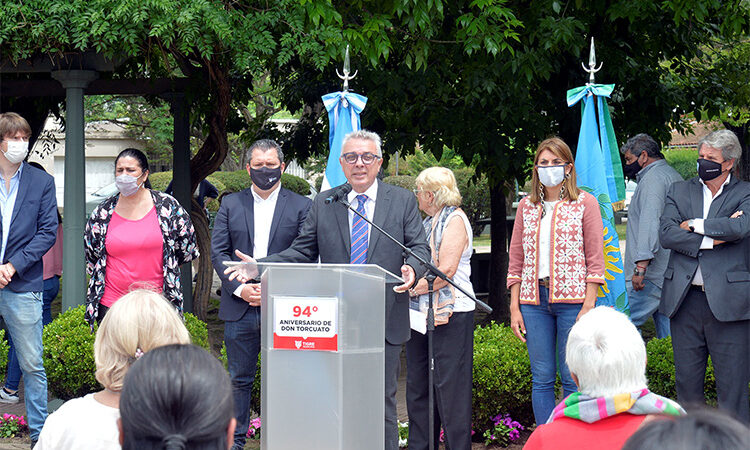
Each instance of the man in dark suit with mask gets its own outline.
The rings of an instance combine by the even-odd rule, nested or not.
[[[396,407],[396,396],[401,346],[410,336],[407,289],[415,282],[415,270],[422,276],[420,263],[412,256],[404,260],[403,250],[339,203],[326,204],[325,199],[332,195],[333,191],[325,191],[316,197],[299,236],[288,249],[260,260],[260,262],[316,262],[353,264],[364,263],[375,264],[395,274],[401,274],[406,282],[392,289],[386,288],[385,314],[385,449],[398,450],[398,435]],[[344,196],[349,203],[424,260],[429,261],[430,254],[415,196],[407,190],[378,181],[377,176],[382,162],[381,139],[376,133],[360,130],[348,134],[343,140],[340,163],[352,190]]]
[[[281,175],[285,167],[282,150],[278,143],[265,139],[254,142],[247,152],[247,170],[253,183],[251,187],[240,192],[226,196],[222,202],[215,220],[212,238],[212,263],[222,280],[221,301],[219,309],[219,318],[225,321],[225,342],[227,351],[228,367],[232,380],[237,424],[233,449],[244,448],[246,434],[249,426],[251,393],[260,347],[260,285],[252,282],[244,283],[230,279],[224,273],[224,261],[237,260],[234,250],[258,257],[280,252],[288,247],[298,235],[310,207],[312,201],[280,186]]]
[[[716,381],[719,407],[732,413],[745,422],[750,422],[750,409],[748,401],[748,386],[750,372],[750,183],[741,181],[731,173],[741,157],[741,147],[737,138],[730,130],[718,130],[703,138],[699,144],[698,177],[687,181],[674,183],[667,196],[659,233],[662,246],[672,250],[665,273],[660,311],[670,317],[678,399],[684,405],[704,401],[704,379],[708,355],[712,359]]]

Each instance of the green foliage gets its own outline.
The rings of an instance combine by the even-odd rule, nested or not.
[[[648,342],[646,346],[647,352],[647,361],[646,374],[648,382],[648,386],[651,391],[671,399],[677,399],[675,380],[675,370],[671,336],[663,339],[653,339]],[[706,398],[709,404],[715,405],[717,400],[714,372],[710,358],[709,358],[705,381],[705,392]]]
[[[48,390],[55,397],[65,400],[82,396],[102,389],[95,377],[95,366],[93,352],[95,336],[84,319],[85,305],[80,305],[61,314],[43,329],[43,358],[48,384]]]
[[[151,184],[153,189],[164,192],[171,181],[173,176],[172,171],[165,171],[163,172],[157,172],[149,174],[149,180]]]
[[[210,345],[208,337],[208,331],[207,324],[199,319],[193,313],[184,313],[185,325],[190,335],[192,344],[200,347],[210,352]]]
[[[401,187],[410,191],[413,191],[416,187],[415,181],[416,177],[409,175],[397,175],[393,176],[388,176],[382,179],[384,182],[390,184]]]
[[[283,187],[292,191],[300,195],[307,196],[310,192],[310,185],[303,179],[297,176],[283,172],[282,176],[281,183]]]
[[[238,192],[248,188],[253,184],[249,175],[245,169],[230,172],[221,171],[213,173],[209,178],[218,180],[224,185],[224,189],[219,192]],[[281,183],[283,187],[301,195],[305,196],[310,193],[310,189],[309,185],[304,179],[288,173],[283,173]]]
[[[211,177],[220,181],[224,184],[226,192],[239,192],[250,187],[252,183],[249,175],[245,169],[241,169],[233,172],[221,171],[214,172]]]
[[[664,152],[665,159],[682,177],[685,181],[698,175],[697,172],[696,162],[698,158],[698,153],[696,149],[686,148],[684,149],[671,149]]]
[[[149,175],[149,180],[151,183],[153,189],[160,191],[165,191],[172,180],[173,176],[173,171],[164,171],[162,172],[156,172]],[[205,178],[216,187],[220,194],[226,190],[224,183],[214,175],[221,172],[217,172]]]
[[[486,176],[476,175],[474,170],[468,167],[454,169],[454,173],[462,199],[462,208],[466,214],[472,227],[474,236],[479,236],[485,226],[479,223],[480,219],[488,218],[490,215],[490,205],[489,184]]]
[[[7,368],[9,346],[8,342],[5,338],[5,330],[0,328],[0,380],[5,379],[6,372]]]
[[[520,422],[529,424],[534,422],[531,400],[531,375],[528,354],[525,346],[512,332],[509,327],[492,322],[486,327],[479,326],[474,330],[473,385],[473,403],[472,407],[474,428],[482,430],[493,427],[493,418],[500,412],[507,413]]]

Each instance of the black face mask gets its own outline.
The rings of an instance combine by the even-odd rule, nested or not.
[[[251,180],[256,187],[261,190],[267,190],[273,187],[281,178],[281,166],[274,168],[269,168],[265,167],[258,169],[251,168],[250,171]]]
[[[722,174],[722,167],[721,163],[716,162],[701,158],[697,159],[697,169],[699,177],[705,182],[716,178]]]
[[[641,170],[641,166],[639,164],[637,160],[636,159],[633,163],[624,165],[623,168],[623,173],[627,178],[635,180],[636,178],[637,173]]]

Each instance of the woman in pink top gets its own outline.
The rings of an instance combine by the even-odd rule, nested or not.
[[[88,284],[86,318],[92,326],[94,321],[101,321],[109,307],[122,296],[134,288],[147,288],[162,293],[181,313],[182,307],[182,293],[179,268],[199,255],[190,216],[174,198],[166,194],[149,189],[148,179],[149,171],[146,156],[138,149],[125,149],[118,156],[115,162],[116,184],[120,193],[103,201],[92,213],[87,223],[84,235],[87,261],[87,270],[91,278]]]
[[[603,226],[597,199],[577,187],[573,157],[569,147],[557,137],[545,140],[538,146],[534,160],[531,194],[519,202],[511,241],[507,282],[511,295],[510,309],[512,330],[516,336],[527,344],[532,371],[532,404],[537,425],[546,422],[555,405],[554,385],[558,370],[566,397],[577,390],[565,362],[565,346],[569,331],[578,318],[594,307],[598,288],[604,281]]]

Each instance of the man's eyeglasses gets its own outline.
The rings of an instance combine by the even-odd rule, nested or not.
[[[341,155],[345,162],[349,164],[356,164],[357,160],[361,159],[362,163],[366,165],[372,164],[375,160],[381,158],[373,153],[366,152],[366,153],[359,154],[352,152]]]

